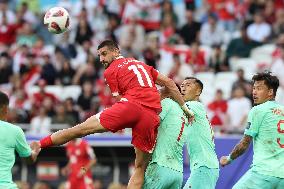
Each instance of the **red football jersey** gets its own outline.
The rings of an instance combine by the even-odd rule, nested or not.
[[[86,166],[90,161],[90,160],[95,158],[95,155],[93,150],[86,141],[81,139],[77,139],[76,141],[71,141],[66,145],[67,155],[69,159],[70,166],[71,172],[68,179],[68,189],[84,189],[88,188],[92,189],[94,187],[90,187],[93,183],[91,171],[89,170],[82,178],[78,177],[81,168]]]
[[[111,90],[114,97],[120,95],[128,100],[128,101],[138,103],[156,110],[159,111],[161,110],[160,97],[159,93],[155,85],[156,80],[158,75],[158,71],[142,62],[132,58],[119,57],[118,59],[114,60],[106,70],[105,69],[104,75],[105,79]]]

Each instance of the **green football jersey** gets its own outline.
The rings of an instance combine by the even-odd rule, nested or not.
[[[183,157],[182,153],[183,151],[183,147],[187,138],[186,133],[187,135],[189,127],[188,124],[188,120],[183,111],[180,107],[179,104],[171,99],[167,98],[162,100],[161,105],[162,103],[162,111],[160,115],[161,122],[158,130],[157,142],[153,153],[151,162],[155,162],[161,166],[167,167],[180,172],[183,172]]]
[[[15,162],[15,152],[16,150],[20,157],[29,157],[31,154],[31,150],[29,146],[26,141],[24,133],[21,128],[9,123],[2,121],[0,121],[0,188],[5,188],[9,189],[16,188],[16,184],[13,183],[11,170]]]
[[[214,137],[214,133],[211,126],[207,116],[205,108],[203,104],[197,101],[188,101],[186,103],[191,110],[193,111],[195,119],[190,123],[189,128],[189,132],[187,140],[187,148],[190,158],[190,165],[191,171],[202,166],[205,166],[209,168],[219,168],[219,164],[215,150]]]
[[[284,106],[279,104],[274,101],[268,101],[264,103],[253,107],[249,113],[248,118],[248,125],[245,131],[245,134],[253,137],[253,148],[254,152],[253,159],[252,169],[262,174],[282,178],[284,178]]]

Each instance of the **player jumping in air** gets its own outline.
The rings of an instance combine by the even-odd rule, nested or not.
[[[128,184],[128,189],[138,189],[142,187],[144,180],[144,173],[148,163],[149,159],[155,144],[159,122],[159,118],[158,114],[161,110],[160,97],[155,85],[156,84],[166,87],[169,91],[174,99],[188,116],[192,116],[193,114],[186,105],[178,89],[173,81],[160,73],[152,67],[132,58],[125,58],[120,55],[120,51],[118,45],[114,42],[110,40],[105,40],[98,47],[98,54],[100,61],[106,69],[104,73],[105,79],[111,90],[112,94],[120,100],[111,107],[91,117],[84,122],[73,127],[59,131],[43,139],[39,142],[35,142],[39,148],[45,148],[51,146],[63,144],[75,138],[82,137],[91,134],[105,132],[109,131],[114,132],[126,128],[132,128],[132,143],[135,148],[136,157],[135,162],[135,170]]]
[[[36,146],[32,146],[32,150],[27,143],[24,133],[21,128],[10,123],[6,122],[8,113],[9,99],[7,95],[1,92],[0,93],[0,188],[11,189],[17,189],[16,183],[13,183],[11,170],[15,162],[15,150],[19,155],[19,156],[25,160],[29,163],[32,163],[36,161],[38,153],[39,153],[40,149],[36,148]]]
[[[252,93],[255,106],[250,110],[248,117],[248,123],[242,139],[235,147],[229,156],[225,156],[221,157],[220,162],[222,166],[226,166],[245,152],[252,140],[253,140],[253,144],[254,152],[252,165],[249,171],[234,185],[233,189],[284,189],[284,107],[274,101],[279,84],[278,78],[267,71],[266,73],[259,73],[253,76],[253,91]]]
[[[180,107],[176,102],[169,98],[167,98],[169,95],[165,89],[161,89],[161,97],[162,111],[159,116],[161,121],[160,125],[158,129],[158,133],[157,142],[150,162],[146,170],[145,175],[145,179],[143,189],[179,189],[182,187],[183,177],[183,158],[182,154],[184,145],[187,138],[186,133],[187,135],[189,129],[188,120],[184,113]]]
[[[215,189],[216,183],[218,179],[219,175],[219,165],[217,157],[215,150],[214,138],[214,134],[211,126],[206,114],[206,109],[203,104],[199,102],[199,98],[202,92],[203,88],[203,83],[199,79],[192,77],[187,77],[183,82],[181,86],[181,92],[186,103],[190,107],[194,114],[194,120],[190,124],[187,136],[189,137],[186,140],[187,144],[187,148],[190,158],[190,165],[191,173],[189,179],[183,189]]]

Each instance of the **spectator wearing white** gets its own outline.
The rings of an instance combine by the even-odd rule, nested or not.
[[[280,102],[279,103],[284,105],[284,73],[283,75],[284,67],[284,34],[282,34],[278,37],[277,44],[277,45],[280,51],[281,55],[279,58],[274,61],[271,67],[271,71],[274,75],[278,77],[279,81],[279,86],[276,97],[276,101]]]
[[[139,24],[138,25],[136,17],[134,14],[132,18],[129,18],[128,23],[122,25],[119,30],[119,43],[122,49],[128,49],[136,54],[139,54],[140,51],[140,53],[144,50],[145,46],[145,31],[143,27]]]
[[[271,28],[269,24],[265,22],[264,18],[261,12],[256,12],[254,16],[254,22],[248,26],[247,30],[247,34],[250,39],[259,42],[264,42],[267,40],[271,33]]]
[[[27,2],[23,2],[20,7],[18,11],[19,14],[22,15],[23,15],[23,19],[27,22],[31,24],[37,24],[39,20],[34,14],[33,12],[29,10],[28,4]]]
[[[223,27],[218,21],[217,15],[211,14],[207,16],[209,17],[208,18],[207,22],[203,23],[201,27],[200,36],[200,41],[202,45],[212,46],[216,44],[221,44],[224,40],[224,35],[223,37],[224,32],[224,28]]]
[[[38,115],[33,118],[32,117],[31,123],[31,127],[29,131],[26,133],[33,135],[46,135],[50,133],[51,119],[51,118],[47,116],[47,113],[44,107],[41,107],[38,112]]]
[[[15,13],[11,10],[8,9],[8,2],[10,1],[6,0],[0,0],[0,25],[2,25],[2,20],[3,20],[2,18],[4,14],[6,15],[8,24],[14,24],[16,21],[16,17]]]
[[[245,96],[245,92],[243,88],[242,87],[238,87],[234,89],[233,94],[233,98],[229,100],[228,101],[228,108],[226,118],[226,122],[225,126],[226,126],[225,130],[230,133],[241,133],[243,132],[245,128],[244,127],[247,119],[248,113],[249,112],[251,108],[251,104],[250,100],[246,97]]]

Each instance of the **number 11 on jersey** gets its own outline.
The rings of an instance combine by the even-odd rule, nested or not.
[[[129,70],[133,70],[134,73],[137,77],[139,84],[144,87],[145,85],[143,80],[142,75],[138,69],[138,68],[141,69],[146,78],[147,82],[149,87],[153,87],[151,80],[146,70],[143,66],[138,64],[136,67],[136,65],[132,65],[128,67]]]

